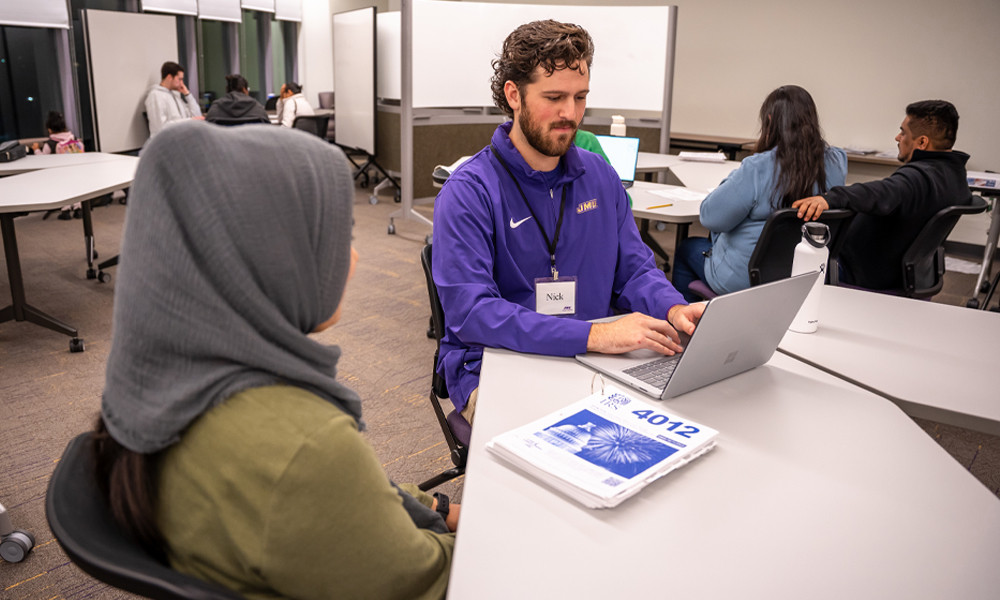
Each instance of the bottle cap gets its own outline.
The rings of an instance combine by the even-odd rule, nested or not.
[[[828,226],[824,223],[812,222],[808,222],[803,224],[801,228],[803,239],[816,248],[821,248],[826,246],[830,240],[830,231]]]

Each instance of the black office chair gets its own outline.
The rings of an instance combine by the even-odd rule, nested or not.
[[[442,400],[447,400],[449,396],[444,378],[437,373],[437,369],[441,340],[444,334],[444,316],[432,274],[432,246],[428,243],[421,252],[421,261],[425,276],[431,308],[431,318],[437,346],[432,367],[432,385],[429,398],[449,448],[453,467],[420,484],[419,489],[426,491],[464,474],[468,452],[468,445],[471,435],[471,425],[457,412],[453,410],[446,415],[442,406]]]
[[[797,217],[797,209],[788,208],[775,211],[769,216],[762,230],[748,264],[750,285],[754,286],[790,277],[795,247],[802,238],[801,228],[804,221]],[[831,239],[828,245],[829,255],[827,274],[827,283],[837,284],[837,260],[845,238],[844,234],[854,216],[854,212],[846,209],[831,209],[824,212],[818,220],[830,227]],[[718,295],[704,281],[696,280],[689,285],[689,289],[703,298],[710,299]]]
[[[270,95],[266,100],[264,105],[266,111],[272,111],[276,110],[277,101],[279,100],[279,96],[275,95]]]
[[[803,220],[797,217],[797,209],[787,208],[775,211],[768,217],[748,264],[750,285],[754,286],[790,277],[795,247],[802,238],[802,230]],[[830,209],[823,212],[818,221],[827,225],[830,229],[829,256],[827,275],[827,283],[837,284],[837,274],[836,261],[846,238],[845,234],[855,213],[847,209]]]
[[[903,294],[908,297],[922,299],[936,295],[942,288],[945,269],[945,255],[943,244],[962,215],[983,213],[987,207],[987,202],[979,196],[972,196],[972,201],[969,205],[951,206],[943,209],[937,213],[928,221],[903,255],[902,267],[903,273]]]
[[[209,121],[214,124],[222,126],[237,126],[251,124],[269,124],[270,120],[266,117],[244,117],[240,118],[215,118]]]
[[[230,590],[178,572],[152,557],[143,547],[120,530],[113,519],[105,499],[97,485],[93,466],[93,441],[89,432],[77,436],[68,445],[50,480],[46,498],[46,516],[53,534],[71,560],[84,571],[99,580],[120,589],[157,600],[237,600],[242,597]]]
[[[293,128],[305,131],[326,140],[329,119],[329,115],[301,115],[296,117],[293,123]]]

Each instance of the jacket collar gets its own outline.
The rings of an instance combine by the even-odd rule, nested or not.
[[[509,135],[513,125],[513,121],[507,121],[499,126],[495,131],[492,138],[492,144],[499,152],[515,176],[535,182],[540,182],[544,180],[543,174],[529,166],[511,141]],[[580,149],[573,143],[560,161],[564,171],[557,184],[575,180],[586,172],[579,155]]]
[[[955,162],[964,167],[970,156],[966,153],[954,150],[950,151],[931,151],[918,149],[914,149],[911,158],[910,163],[926,160],[946,160],[951,162]]]

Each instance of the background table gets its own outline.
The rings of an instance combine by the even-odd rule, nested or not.
[[[88,153],[35,155],[29,155],[14,161],[0,164],[0,177],[40,170],[97,163],[122,159],[132,159],[133,157],[115,154],[95,152]]]
[[[37,170],[0,179],[0,223],[12,300],[12,304],[0,310],[0,323],[12,320],[30,322],[72,337],[70,348],[75,351],[84,349],[77,329],[28,304],[26,299],[14,226],[14,217],[25,212],[57,208],[77,202],[84,202],[84,225],[89,225],[89,200],[128,187],[133,181],[139,158],[121,156],[115,159],[58,168],[57,173],[49,170]],[[92,255],[93,242],[91,233],[88,240],[88,256]]]
[[[890,399],[912,416],[1000,435],[1000,372],[997,361],[1000,348],[1000,315],[935,303],[825,285],[822,291],[819,330],[812,334],[787,333],[779,347],[781,351]]]
[[[572,360],[486,350],[449,594],[452,599],[531,598],[808,598],[812,599],[875,598],[995,598],[1000,585],[1000,502],[891,403],[783,355],[750,372],[664,402],[662,407],[719,429],[718,447],[696,462],[662,478],[613,510],[588,510],[498,462],[483,446],[493,436],[542,416],[590,393],[592,372]]]

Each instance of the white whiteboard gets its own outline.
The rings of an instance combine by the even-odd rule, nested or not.
[[[398,10],[394,12],[385,12],[377,14],[377,97],[397,100],[401,99],[401,14]]]
[[[519,25],[536,20],[551,19],[578,24],[590,33],[596,45],[587,107],[662,112],[664,99],[664,83],[669,25],[669,6],[590,6],[505,4],[474,2],[446,2],[427,0],[413,0],[413,107],[492,106],[493,101],[490,89],[491,61],[498,56],[505,38]]]
[[[178,45],[176,31],[176,18],[172,16],[86,9],[84,15],[87,46],[87,61],[91,84],[96,150],[104,152],[119,152],[136,150],[142,146],[148,137],[148,129],[143,115],[145,97],[151,86],[160,83],[160,67],[166,61],[177,61]]]
[[[364,150],[371,155],[375,155],[375,61],[376,15],[375,7],[368,7],[333,15],[334,88],[336,92],[335,121],[335,140],[338,145]]]

